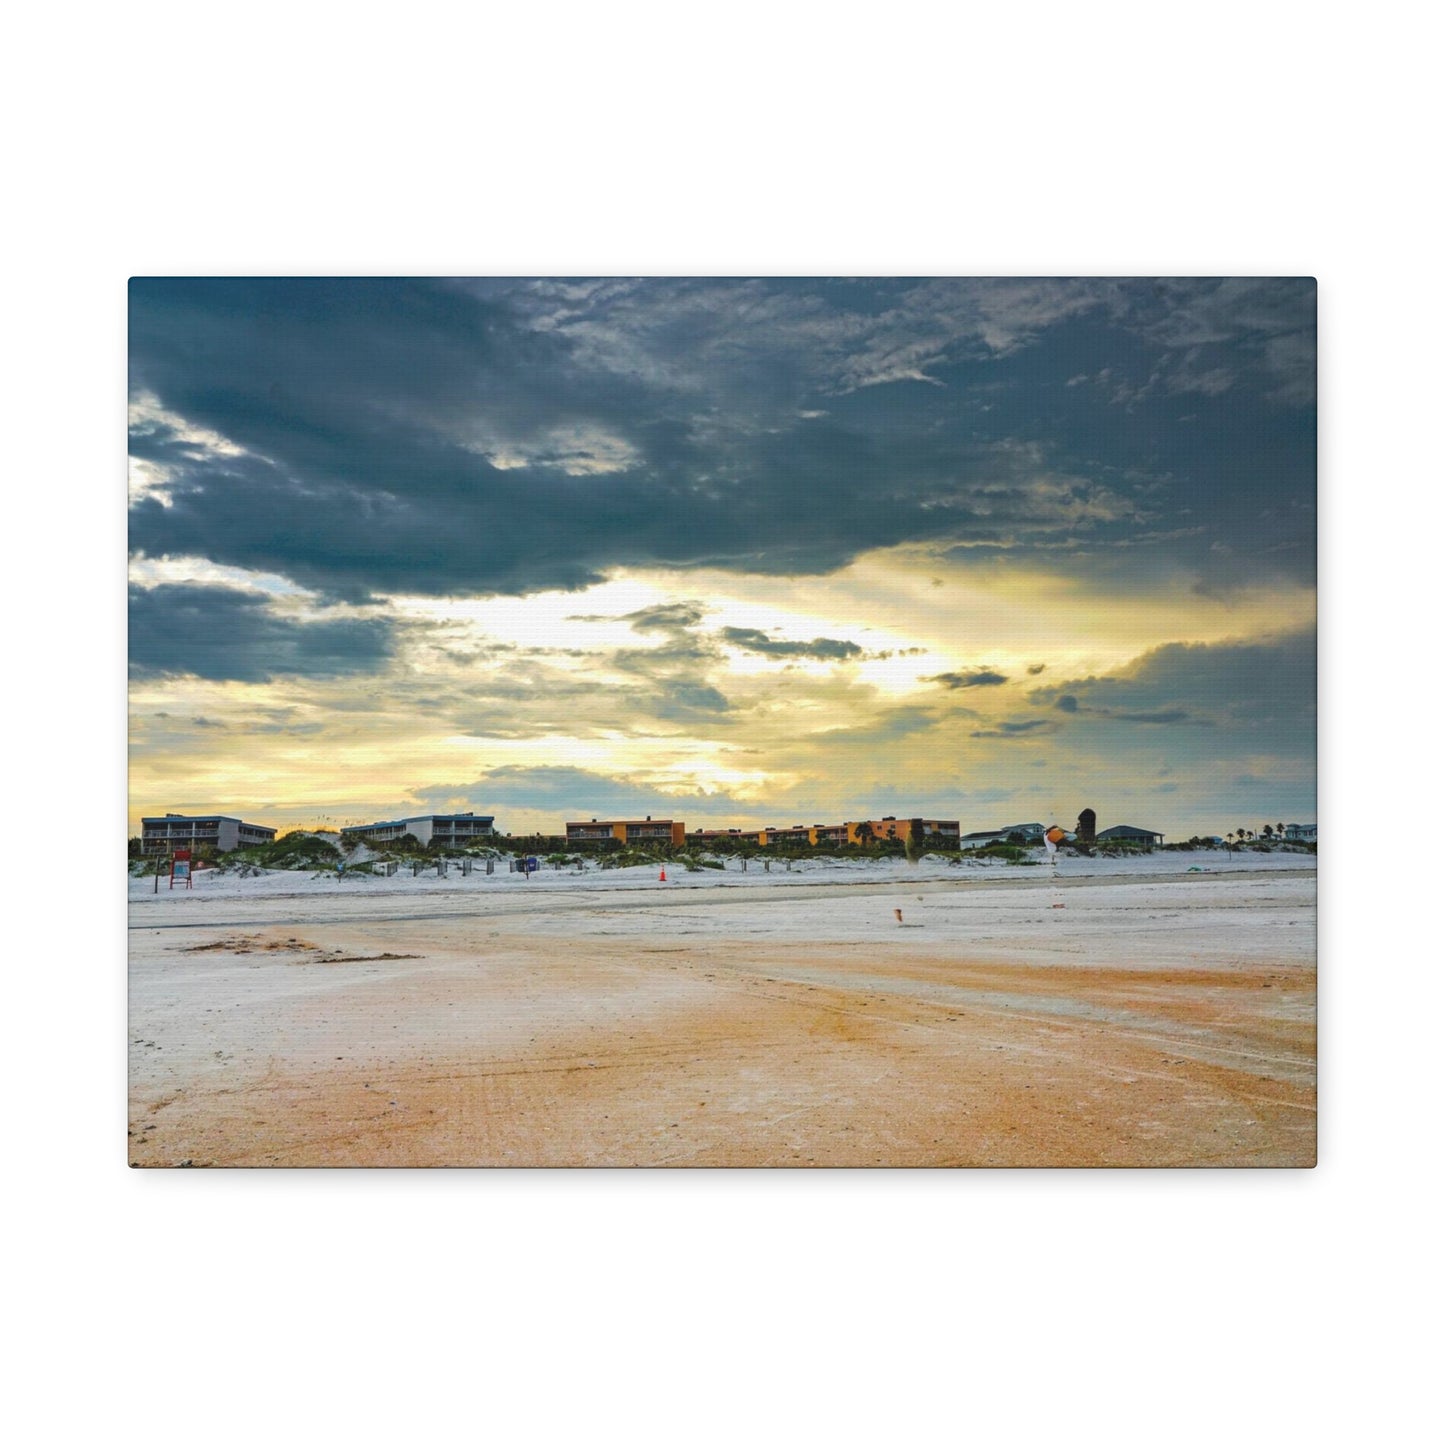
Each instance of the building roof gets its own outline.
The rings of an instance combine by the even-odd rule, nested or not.
[[[577,820],[567,822],[565,826],[614,826],[618,824],[624,824],[629,826],[651,824],[658,825],[671,824],[674,820],[667,818],[649,818],[640,819],[599,819]]]
[[[168,813],[162,816],[142,817],[142,824],[177,822],[208,822],[229,821],[252,827],[269,827],[270,825],[247,823],[242,820],[229,815],[187,815]]]
[[[971,832],[963,835],[961,841],[994,837],[1005,837],[1012,832],[1027,834],[1032,833],[1043,834],[1045,825],[1034,823],[1009,825],[1001,828]]]
[[[1162,837],[1163,835],[1160,831],[1141,828],[1130,825],[1115,825],[1095,835],[1100,838],[1131,836],[1132,837]]]
[[[339,829],[342,833],[389,827],[397,827],[413,822],[432,822],[468,820],[488,824],[494,823],[496,815],[477,815],[473,813],[459,813],[457,814],[439,814],[417,815],[395,820],[384,820],[363,824],[348,825]]]

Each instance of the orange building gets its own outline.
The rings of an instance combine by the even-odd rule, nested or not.
[[[911,819],[900,820],[891,816],[886,818],[848,824],[849,841],[860,843],[865,842],[904,841],[909,837]]]
[[[730,828],[726,829],[698,829],[687,835],[688,841],[693,844],[706,845],[717,841],[728,842],[753,841],[756,835],[754,830],[750,829]]]
[[[898,818],[890,816],[882,819],[847,824],[848,842],[857,843],[869,840],[877,842],[897,841],[905,842],[911,838],[916,843],[947,847],[957,847],[960,834],[960,826],[958,820],[935,820],[919,818]]]
[[[665,843],[679,847],[684,846],[686,830],[683,821],[655,820],[650,815],[643,820],[619,820],[576,822],[566,822],[566,838],[569,843],[580,842],[615,841],[625,844],[638,843]]]
[[[907,841],[911,836],[915,842],[936,847],[957,847],[960,834],[959,821],[888,817],[883,819],[835,824],[798,825],[788,828],[766,828],[757,834],[758,842],[763,845],[789,842],[814,846],[862,845],[868,842]]]

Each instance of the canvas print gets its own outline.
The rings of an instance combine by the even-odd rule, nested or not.
[[[1316,285],[1308,278],[139,278],[129,282],[128,1162],[135,1167],[1302,1167],[1316,1161]]]

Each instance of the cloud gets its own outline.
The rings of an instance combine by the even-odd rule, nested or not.
[[[1313,629],[1277,636],[1212,644],[1171,643],[1152,649],[1115,674],[1071,680],[1029,692],[1029,702],[1075,715],[1079,723],[1110,729],[1122,724],[1177,728],[1186,726],[1211,732],[1206,747],[1212,756],[1244,752],[1313,756],[1315,745],[1316,638]]]
[[[818,637],[806,642],[775,639],[759,629],[728,627],[722,629],[720,635],[725,642],[739,649],[767,656],[812,658],[818,660],[847,660],[862,657],[865,649],[850,641]]]
[[[1108,714],[1120,720],[1153,724],[1171,724],[1198,721],[1208,724],[1209,719],[1195,719],[1187,710],[1175,708],[1148,712],[1115,712]]]
[[[1316,287],[1312,278],[1253,278],[1162,280],[1154,283],[1157,306],[1142,308],[1137,323],[1142,331],[1172,352],[1167,383],[1171,391],[1220,395],[1251,373],[1266,384],[1265,396],[1278,403],[1301,406],[1314,403]]]
[[[415,796],[424,807],[469,807],[497,812],[501,827],[507,827],[501,813],[508,806],[558,814],[557,832],[563,822],[596,818],[645,817],[679,817],[679,809],[689,806],[712,808],[744,805],[725,793],[704,793],[692,788],[669,789],[629,775],[609,775],[582,768],[558,766],[504,766],[488,770],[475,781],[460,788],[444,786],[417,789]]]
[[[969,673],[948,672],[920,678],[920,681],[937,683],[951,690],[979,687],[999,686],[1008,682],[1008,676],[982,668]]]
[[[388,660],[393,646],[392,624],[384,618],[348,618],[316,622],[293,619],[273,612],[263,596],[231,588],[166,584],[147,589],[133,586],[129,591],[130,667],[133,677],[191,675],[214,680],[267,682],[280,675],[328,677],[373,671]]]
[[[706,614],[708,609],[700,603],[684,602],[673,604],[665,604],[638,610],[624,615],[620,620],[629,622],[634,630],[642,633],[653,632],[675,632],[684,631],[697,625]]]
[[[651,710],[654,716],[675,719],[685,718],[697,712],[712,713],[727,712],[730,707],[728,699],[716,688],[700,683],[676,681],[664,684]]]
[[[976,739],[998,739],[1013,740],[1032,735],[1055,732],[1059,724],[1043,719],[1020,721],[1003,721],[994,728],[979,730],[970,733],[970,737]]]
[[[936,728],[940,720],[939,714],[926,707],[906,706],[887,710],[870,721],[862,722],[857,726],[835,728],[809,739],[813,747],[826,750],[864,746],[872,750]]]
[[[875,549],[913,543],[970,548],[974,557],[1067,555],[1076,576],[1108,567],[1121,547],[1226,587],[1270,573],[1305,576],[1313,569],[1313,285],[1295,281],[948,280],[489,281],[141,278],[131,284],[132,458],[131,551],[140,558],[201,557],[356,601],[377,594],[469,595],[583,588],[622,568],[707,566],[768,575],[823,574]],[[1181,436],[1176,392],[1187,392],[1200,415]],[[1070,386],[1087,356],[1110,384]]]

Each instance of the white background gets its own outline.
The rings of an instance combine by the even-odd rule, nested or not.
[[[1440,1289],[1436,1171],[1441,957],[1436,766],[1440,336],[1436,47],[1407,6],[1381,3],[1334,21],[1307,5],[1032,5],[989,14],[920,5],[601,6],[333,8],[267,4],[29,9],[7,24],[4,381],[10,745],[4,1158],[9,1168],[12,1413],[27,1439],[435,1439],[447,1432],[520,1438],[1252,1440],[1413,1434]],[[1315,274],[1321,297],[1322,954],[1320,1167],[1283,1173],[234,1173],[125,1168],[124,880],[108,862],[124,828],[125,279],[132,274],[298,273]],[[36,820],[48,812],[93,829],[93,871]]]

